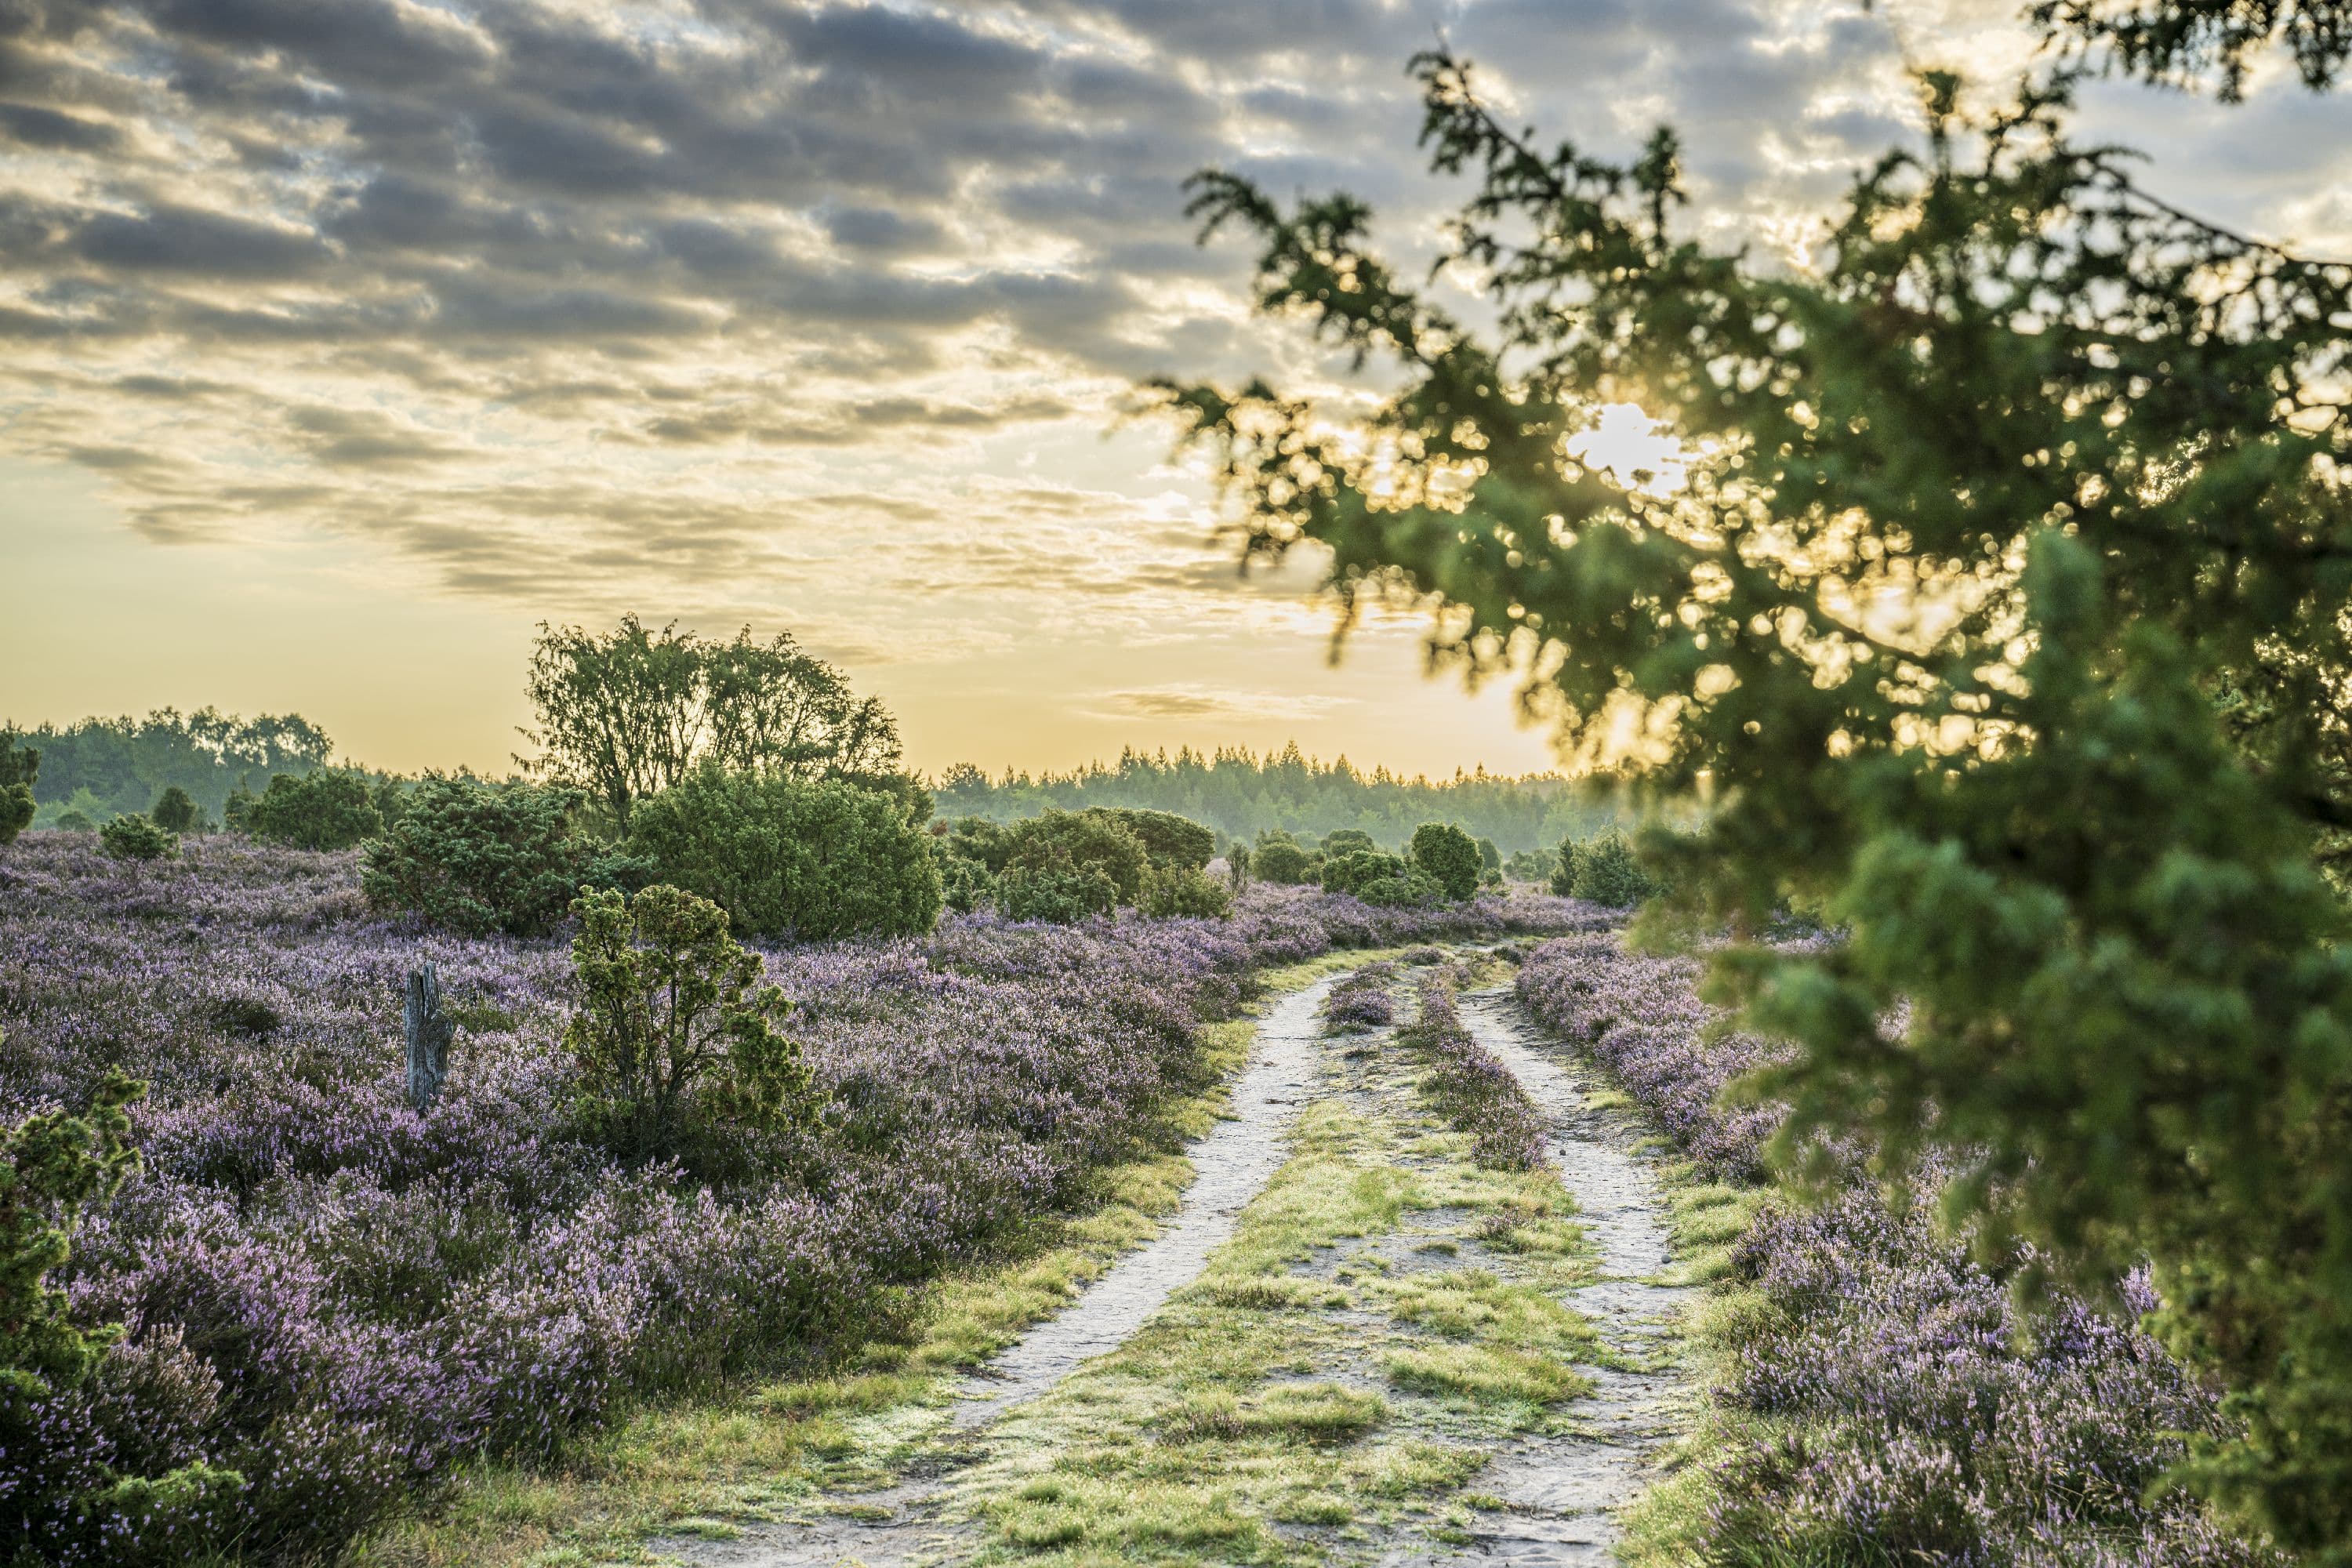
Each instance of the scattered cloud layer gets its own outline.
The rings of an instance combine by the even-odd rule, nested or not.
[[[530,614],[678,606],[797,622],[836,648],[867,637],[877,658],[999,650],[1042,635],[1150,640],[1303,623],[1295,580],[1244,584],[1201,543],[1199,489],[1154,465],[1157,434],[1099,440],[1127,387],[1150,373],[1332,370],[1246,315],[1242,254],[1192,244],[1181,184],[1203,164],[1238,166],[1281,193],[1345,185],[1373,200],[1401,250],[1425,251],[1447,193],[1423,174],[1405,58],[1441,33],[1486,64],[1515,110],[1604,152],[1623,152],[1656,120],[1678,121],[1717,225],[1769,240],[1910,124],[1904,59],[1953,48],[2004,68],[2024,46],[2006,4],[1956,0],[1864,10],[1846,0],[0,0],[0,458],[69,462],[97,476],[147,540],[269,553],[324,535],[354,544],[411,592],[479,597]],[[2189,191],[2247,223],[2342,225],[2351,208],[2341,110],[2282,91],[2228,120],[2119,96],[2105,112],[2129,130],[2228,126],[2210,157],[2173,137],[2159,150]],[[1139,717],[1265,697],[1171,686],[1109,700]],[[2232,184],[2212,166],[2260,144],[2261,179]]]

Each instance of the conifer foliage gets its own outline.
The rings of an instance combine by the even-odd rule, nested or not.
[[[2069,133],[2081,74],[2103,65],[2158,73],[2224,69],[2276,31],[2330,73],[2343,57],[2342,5],[2047,6],[2089,28],[2014,100],[1984,104],[1948,73],[1921,78],[1926,140],[1864,173],[1808,269],[1766,268],[1700,237],[1670,131],[1614,163],[1500,119],[1466,63],[1441,50],[1416,60],[1433,166],[1472,183],[1446,259],[1488,284],[1491,331],[1403,281],[1368,244],[1369,209],[1345,195],[1282,206],[1234,174],[1201,175],[1194,212],[1256,240],[1260,305],[1398,374],[1397,391],[1364,422],[1267,386],[1166,385],[1168,404],[1216,461],[1253,553],[1328,546],[1342,605],[1381,595],[1440,605],[1440,651],[1474,668],[1517,660],[1556,689],[1570,748],[1597,757],[1630,717],[1659,740],[1648,780],[1659,792],[1711,792],[1714,811],[1663,864],[1684,919],[1760,922],[1791,900],[1847,933],[1820,952],[1725,952],[1719,979],[1801,1050],[1769,1083],[1794,1107],[1790,1130],[1864,1128],[1898,1169],[1939,1152],[1950,1206],[1992,1255],[2030,1244],[2045,1265],[2098,1289],[2152,1257],[2169,1342],[2232,1388],[2244,1439],[2207,1447],[2189,1473],[2294,1551],[2352,1562],[2352,925],[2321,864],[2352,823],[2352,506],[2343,376],[2352,366],[2352,267],[2310,261],[2200,221],[2143,190],[2124,154]],[[1617,475],[1579,458],[1603,406],[1631,400],[1686,444],[1679,477]],[[1908,1004],[1899,1047],[1881,1022]]]

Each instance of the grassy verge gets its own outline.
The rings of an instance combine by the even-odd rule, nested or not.
[[[1075,1213],[1039,1221],[1005,1238],[992,1258],[908,1294],[896,1319],[819,1372],[641,1409],[604,1431],[578,1437],[552,1464],[485,1464],[455,1478],[429,1512],[355,1545],[345,1558],[351,1568],[571,1568],[654,1561],[642,1543],[654,1534],[730,1531],[730,1521],[774,1518],[820,1487],[855,1484],[884,1470],[937,1426],[956,1379],[1058,1309],[1126,1252],[1153,1237],[1180,1204],[1192,1167],[1175,1149],[1205,1132],[1227,1109],[1231,1081],[1248,1054],[1257,1018],[1251,1013],[1199,1030],[1206,1089],[1164,1107],[1149,1150],[1094,1173],[1087,1203]],[[1336,952],[1258,976],[1270,997],[1396,952]]]

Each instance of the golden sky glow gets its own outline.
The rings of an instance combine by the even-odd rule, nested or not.
[[[1404,59],[1442,27],[1517,111],[1610,156],[1665,118],[1684,131],[1701,223],[1789,254],[1854,167],[1911,132],[1906,57],[2008,68],[2023,47],[2007,0],[1858,5],[1834,0],[1334,0],[1294,8],[1234,0],[992,0],[730,5],[713,0],[320,0],[315,9],[48,3],[13,48],[0,142],[0,721],[177,706],[302,711],[373,764],[505,766],[533,623],[675,617],[706,631],[787,626],[898,709],[915,764],[1064,765],[1133,745],[1282,744],[1427,772],[1548,766],[1545,737],[1517,725],[1510,692],[1423,680],[1413,627],[1376,623],[1334,669],[1309,567],[1244,581],[1209,537],[1210,501],[1198,473],[1168,463],[1166,431],[1120,424],[1116,409],[1139,378],[1163,372],[1342,387],[1345,363],[1249,315],[1244,248],[1192,246],[1181,181],[1204,163],[1235,166],[1278,194],[1348,187],[1375,204],[1384,241],[1416,276],[1452,192],[1423,175]],[[2352,246],[2352,140],[2343,100],[2259,88],[2242,110],[2118,88],[2093,94],[2093,132],[2158,150],[2166,194],[2217,218],[2316,245]],[[1585,460],[1672,488],[1671,440],[1629,404],[1604,415]]]

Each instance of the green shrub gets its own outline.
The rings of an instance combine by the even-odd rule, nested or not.
[[[97,825],[90,816],[77,809],[68,808],[59,813],[53,822],[51,826],[59,831],[88,833],[94,830]]]
[[[1230,913],[1234,897],[1224,882],[1194,867],[1154,865],[1146,870],[1138,907],[1149,915],[1160,917],[1223,918]]]
[[[750,773],[707,762],[673,786],[637,803],[632,809],[627,848],[658,867],[661,879],[711,900],[725,910],[739,931],[824,942],[856,935],[905,936],[930,931],[943,905],[940,875],[920,829],[895,797],[838,780],[803,781],[775,773]]]
[[[1378,878],[1364,884],[1358,889],[1357,896],[1367,903],[1382,906],[1422,906],[1436,903],[1443,895],[1443,889],[1430,878],[1416,870],[1410,870],[1402,875]]]
[[[34,794],[41,754],[37,749],[17,745],[14,731],[0,731],[0,847],[14,841],[33,820],[37,808]]]
[[[402,796],[400,817],[367,847],[360,884],[369,904],[381,911],[415,913],[430,923],[467,936],[541,934],[561,919],[586,878],[591,847],[572,832],[572,819],[583,798],[581,792],[564,786],[493,785],[442,776],[428,776]]]
[[[120,859],[142,862],[178,858],[180,851],[179,838],[144,816],[124,816],[110,820],[98,829],[101,847],[109,856]]]
[[[1664,884],[1643,868],[1628,837],[1621,831],[1612,829],[1591,838],[1563,846],[1561,877],[1555,879],[1555,889],[1571,897],[1612,907],[1629,907],[1664,891]]]
[[[381,832],[382,821],[365,780],[351,773],[320,770],[303,774],[281,773],[273,775],[265,793],[247,804],[241,814],[246,831],[257,839],[311,850],[338,850],[352,847]]]
[[[1175,814],[1158,810],[1088,807],[1088,814],[1107,816],[1130,831],[1141,843],[1152,865],[1191,869],[1203,868],[1216,852],[1215,830]]]
[[[70,1317],[66,1294],[50,1287],[48,1278],[69,1261],[72,1234],[84,1208],[107,1197],[137,1165],[126,1108],[144,1094],[144,1086],[116,1071],[100,1083],[88,1110],[77,1115],[47,1110],[0,1130],[0,1449],[10,1464],[9,1529],[13,1562],[98,1561],[131,1563],[185,1561],[218,1542],[229,1501],[244,1486],[239,1474],[195,1463],[156,1476],[125,1474],[96,1457],[138,1452],[128,1433],[110,1431],[93,1398],[121,1324],[86,1327]]]
[[[1372,849],[1355,849],[1326,859],[1321,869],[1320,881],[1324,891],[1361,896],[1364,889],[1378,880],[1406,878],[1409,869],[1402,858]]]
[[[1320,847],[1327,862],[1339,857],[1358,853],[1378,851],[1378,846],[1370,834],[1358,829],[1338,829],[1325,835]]]
[[[992,874],[1003,871],[1013,848],[1004,825],[982,816],[964,816],[952,823],[934,826],[935,848],[942,839],[948,852],[979,862]]]
[[[1110,907],[1136,903],[1150,858],[1141,838],[1110,813],[1047,811],[1039,816],[1011,824],[1004,830],[1003,873],[1008,881],[1020,873],[1035,889],[1022,896],[1025,901],[1043,896],[1048,887],[1076,888],[1097,876],[1109,884]],[[1054,918],[1041,914],[1013,918]]]
[[[1552,885],[1558,874],[1561,858],[1557,851],[1523,850],[1515,852],[1506,859],[1505,875],[1511,880]]]
[[[1448,824],[1429,823],[1418,827],[1412,836],[1408,858],[1413,868],[1428,879],[1446,900],[1457,901],[1472,897],[1478,889],[1483,868],[1478,844],[1460,828]]]
[[[1117,907],[1118,887],[1106,873],[1095,868],[1065,864],[1012,866],[996,882],[997,908],[1006,918],[1016,921],[1040,921],[1068,924],[1093,915],[1109,913]]]
[[[1308,881],[1313,874],[1307,852],[1286,832],[1274,830],[1263,835],[1250,856],[1250,870],[1258,880],[1294,885]]]
[[[813,1121],[818,1106],[811,1074],[798,1046],[777,1029],[792,1009],[779,987],[763,984],[761,960],[731,939],[724,910],[683,889],[657,883],[631,897],[613,889],[583,896],[570,906],[582,923],[572,952],[583,1004],[563,1033],[582,1073],[578,1114],[588,1131],[627,1158],[709,1153],[727,1160],[730,1142],[790,1131]]]
[[[150,820],[167,832],[177,835],[189,833],[195,828],[201,815],[195,801],[178,784],[166,785],[157,796],[148,814]]]
[[[940,876],[945,908],[958,913],[970,913],[994,906],[998,897],[998,879],[982,861],[940,847],[946,840],[935,837],[933,847]]]

